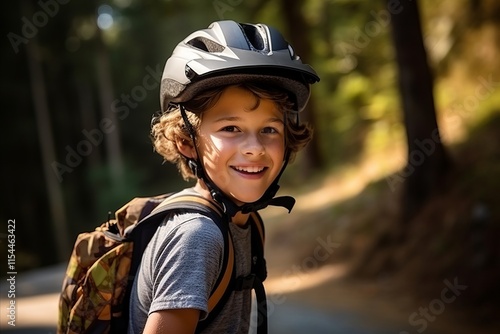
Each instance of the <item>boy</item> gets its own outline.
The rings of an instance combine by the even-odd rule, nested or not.
[[[194,32],[178,44],[165,66],[160,92],[161,114],[152,119],[152,137],[155,150],[166,160],[177,165],[184,179],[197,179],[196,186],[183,191],[197,193],[219,205],[227,215],[234,246],[236,276],[248,275],[251,270],[251,228],[248,223],[249,213],[273,204],[291,209],[295,200],[289,197],[275,197],[279,179],[288,162],[311,138],[311,128],[298,122],[298,114],[305,106],[310,94],[309,85],[320,80],[313,69],[302,62],[277,30],[262,24],[241,24],[231,21],[213,22],[207,29]],[[167,217],[158,229],[143,255],[142,261],[132,290],[129,327],[129,333],[189,333],[200,332],[199,324],[208,316],[208,299],[221,269],[224,247],[224,240],[220,230],[209,218],[199,214],[186,212]],[[250,325],[251,290],[232,291],[216,318],[204,326],[202,333],[248,333]]]

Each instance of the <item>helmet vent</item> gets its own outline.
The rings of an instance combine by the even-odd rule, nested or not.
[[[264,51],[267,49],[267,44],[264,39],[260,30],[254,25],[245,24],[241,24],[242,27],[247,40],[255,50]]]
[[[214,52],[222,52],[225,48],[225,47],[207,38],[203,37],[197,37],[193,39],[192,39],[186,43],[196,48],[207,52],[213,53]]]

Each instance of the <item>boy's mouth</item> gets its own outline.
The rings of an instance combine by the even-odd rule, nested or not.
[[[249,166],[245,167],[241,166],[232,166],[230,167],[238,172],[251,175],[253,174],[257,174],[261,173],[267,169],[267,167],[257,166]]]

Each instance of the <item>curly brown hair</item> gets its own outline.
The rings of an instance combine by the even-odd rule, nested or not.
[[[185,142],[191,142],[189,132],[185,124],[178,106],[173,106],[168,109],[153,117],[151,129],[151,139],[153,143],[154,150],[162,156],[166,161],[176,164],[185,181],[196,178],[189,167],[186,159],[179,151],[177,145],[178,141]],[[256,97],[257,101],[261,99],[268,99],[275,103],[278,109],[286,115],[286,119],[285,140],[286,148],[290,153],[290,161],[293,161],[297,152],[306,146],[312,138],[312,128],[306,123],[297,124],[296,119],[296,111],[293,110],[294,104],[289,94],[285,91],[277,87],[264,85],[261,83],[254,83],[248,82],[236,85],[251,92]],[[183,103],[189,121],[196,132],[198,132],[202,119],[203,112],[207,110],[216,104],[225,88],[229,86],[224,86],[206,90],[187,102]]]

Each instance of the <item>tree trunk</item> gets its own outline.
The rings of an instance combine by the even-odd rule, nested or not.
[[[96,119],[94,109],[94,99],[92,91],[89,83],[85,80],[80,79],[80,80],[76,82],[76,91],[78,99],[79,110],[81,115],[81,120],[82,128],[87,130],[92,129],[96,129],[99,125]],[[101,156],[101,147],[95,147],[95,152],[87,157],[88,161],[88,168],[91,169],[96,168],[102,165]]]
[[[439,129],[437,124],[433,93],[433,79],[429,68],[421,30],[420,16],[417,1],[406,1],[400,6],[401,11],[392,15],[392,33],[399,75],[399,88],[401,93],[408,148],[407,166],[399,175],[399,182],[403,182],[403,210],[402,219],[406,222],[416,215],[426,200],[430,197],[449,167],[449,161],[444,147],[441,143]],[[388,0],[388,5],[393,1]]]
[[[97,39],[97,73],[99,93],[101,110],[103,118],[109,120],[112,125],[112,131],[107,132],[105,138],[107,153],[107,160],[110,167],[110,176],[114,187],[118,187],[123,181],[124,173],[124,167],[120,139],[120,128],[115,110],[113,108],[114,92],[108,52],[100,34]]]
[[[54,148],[54,143],[52,127],[50,121],[49,109],[46,94],[45,81],[41,64],[39,48],[36,40],[34,38],[26,45],[32,95],[40,146],[42,157],[44,175],[47,186],[47,192],[50,209],[50,219],[52,223],[53,233],[57,253],[55,257],[58,261],[66,260],[71,249],[67,237],[69,235],[66,221],[64,205],[64,198],[62,194],[61,184],[56,177],[51,167],[52,163],[57,160]]]
[[[280,7],[284,17],[285,25],[286,35],[297,54],[301,57],[302,61],[308,63],[310,60],[311,49],[308,25],[301,11],[302,1],[294,0],[290,1],[280,0]],[[322,160],[317,136],[313,136],[312,140],[303,152],[304,158],[301,162],[303,175],[307,176],[312,170],[320,168],[324,165]],[[310,99],[308,104],[305,109],[301,114],[301,119],[309,124],[316,129],[315,108],[313,99]]]

